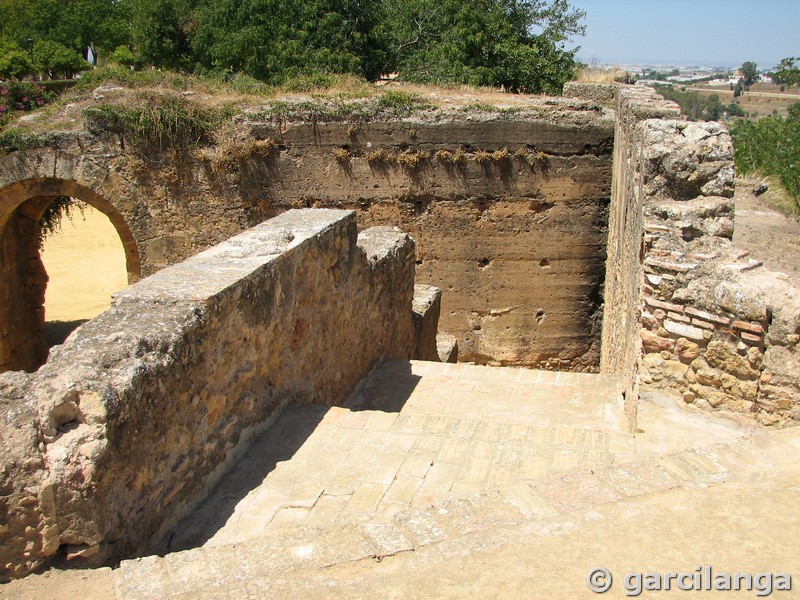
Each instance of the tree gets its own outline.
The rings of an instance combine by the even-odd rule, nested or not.
[[[800,58],[790,57],[782,60],[781,61],[777,69],[772,75],[773,79],[776,83],[790,86],[793,85],[800,85],[800,67],[796,64],[800,59]]]
[[[221,71],[242,72],[272,84],[280,84],[298,75],[318,73],[353,73],[374,79],[379,73],[378,64],[384,55],[382,41],[374,34],[383,8],[382,3],[368,0],[217,0],[208,4],[198,12],[198,26],[192,45],[196,58],[205,68]]]
[[[130,4],[138,0],[0,0],[0,12],[3,16],[2,28],[5,35],[24,48],[29,38],[37,44],[43,41],[53,41],[82,54],[91,46],[102,52],[109,52],[127,41],[130,35]]]
[[[538,92],[560,92],[564,82],[571,78],[577,67],[575,56],[577,49],[567,50],[564,45],[569,36],[584,34],[582,20],[586,13],[574,9],[564,0],[385,0],[387,19],[381,24],[388,43],[390,60],[383,71],[397,71],[401,78],[412,81],[433,82],[457,82],[478,85],[503,86],[511,91]]]
[[[755,62],[744,62],[741,68],[743,86],[746,91],[749,91],[750,86],[757,81],[759,75],[757,65]]]
[[[57,42],[45,40],[35,44],[33,50],[34,67],[38,72],[46,74],[51,80],[59,75],[66,79],[81,71],[89,68],[89,64],[74,51]]]
[[[191,41],[194,32],[197,3],[195,0],[136,0],[133,8],[132,31],[133,46],[142,62],[153,66],[179,70],[190,69],[194,63]]]
[[[788,107],[788,115],[787,120],[795,122],[800,123],[800,102],[796,102]]]
[[[24,51],[15,43],[5,38],[0,38],[0,79],[19,79],[33,72],[33,68],[28,51]]]
[[[705,99],[705,106],[702,112],[703,120],[710,121],[716,121],[722,116],[725,111],[725,107],[721,102],[719,95],[715,94],[712,94]]]

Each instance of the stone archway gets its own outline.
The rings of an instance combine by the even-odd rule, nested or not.
[[[129,283],[137,281],[141,276],[141,261],[138,247],[132,231],[122,214],[105,198],[93,190],[75,181],[50,178],[33,178],[15,182],[0,189],[0,298],[0,372],[11,370],[34,371],[46,361],[48,350],[43,333],[45,292],[48,278],[39,254],[37,223],[48,206],[58,196],[77,198],[106,215],[118,233],[123,246]]]

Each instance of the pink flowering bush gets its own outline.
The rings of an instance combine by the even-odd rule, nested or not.
[[[0,82],[0,125],[11,119],[11,114],[15,112],[25,112],[33,110],[45,105],[51,98],[51,94],[42,86],[32,82],[18,82],[11,81],[7,82]]]

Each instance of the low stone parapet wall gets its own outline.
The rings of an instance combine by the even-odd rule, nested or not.
[[[693,123],[676,119],[676,107],[646,88],[616,87],[617,123],[603,333],[602,369],[627,376],[626,407],[634,422],[639,388],[669,390],[694,407],[745,415],[768,425],[796,424],[800,418],[800,354],[796,349],[800,336],[800,291],[781,275],[764,269],[760,261],[731,244],[735,225],[733,145],[727,130],[719,123]]]
[[[411,320],[415,262],[413,240],[395,228],[377,227],[358,234],[354,212],[339,210],[292,210],[129,287],[115,297],[112,308],[76,331],[36,374],[13,372],[0,375],[3,453],[0,463],[0,580],[22,575],[56,556],[108,559],[130,556],[148,545],[200,499],[256,433],[266,427],[288,401],[340,404],[370,368],[386,358],[412,358],[416,344]]]

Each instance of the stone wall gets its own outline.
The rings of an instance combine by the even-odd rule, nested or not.
[[[800,337],[800,291],[786,278],[763,268],[761,262],[731,244],[735,223],[733,149],[729,133],[718,123],[692,123],[674,119],[677,109],[647,89],[619,87],[617,93],[617,125],[603,332],[602,370],[627,376],[626,409],[634,424],[638,387],[668,391],[693,407],[749,416],[769,425],[795,424],[800,418],[800,356],[795,349]],[[592,86],[581,86],[575,89],[580,94]]]
[[[70,184],[58,193],[82,198],[129,230],[144,276],[186,258],[246,228],[292,208],[318,207],[356,209],[360,229],[378,225],[399,226],[416,240],[418,278],[444,290],[441,328],[457,336],[461,360],[493,364],[517,364],[569,370],[598,370],[602,299],[614,124],[613,113],[595,102],[552,98],[533,98],[523,109],[505,110],[448,108],[424,110],[406,119],[366,122],[318,122],[311,119],[265,120],[263,111],[247,111],[235,119],[233,138],[198,149],[141,148],[117,134],[80,132],[61,135],[47,148],[14,152],[0,158],[0,228],[9,209],[40,193],[41,182]]]
[[[267,426],[287,401],[340,404],[371,367],[386,358],[410,358],[416,345],[411,319],[414,288],[414,241],[393,228],[372,228],[358,234],[354,212],[329,210],[292,210],[177,265],[162,270],[116,295],[112,308],[78,329],[35,374],[12,372],[0,375],[2,461],[0,467],[0,579],[21,575],[56,556],[112,559],[132,555],[193,506],[232,460],[239,456],[254,433]]]
[[[507,115],[452,115],[444,122],[371,123],[362,125],[289,123],[280,128],[250,122],[255,137],[279,140],[293,161],[285,161],[283,152],[274,160],[271,210],[282,210],[300,200],[315,206],[344,207],[358,210],[360,227],[391,223],[410,233],[417,243],[417,277],[444,290],[440,328],[457,336],[459,360],[496,365],[524,365],[567,370],[596,370],[599,365],[600,331],[613,135],[611,114],[595,104],[553,99],[547,104],[534,101],[529,110]],[[230,175],[248,190],[256,186],[242,181],[257,174],[241,169]],[[413,167],[398,162],[403,155],[426,157]],[[345,149],[348,158],[338,161],[332,153]],[[375,152],[384,152],[388,159],[374,159]]]
[[[631,428],[635,428],[639,393],[638,373],[641,360],[641,348],[638,337],[640,309],[643,245],[643,218],[640,192],[644,169],[644,131],[641,123],[647,119],[674,116],[678,113],[677,107],[664,103],[649,90],[641,88],[621,88],[613,94],[596,91],[606,88],[618,89],[612,86],[583,85],[573,87],[571,92],[606,98],[611,95],[617,101],[617,119],[614,150],[612,200],[610,209],[602,338],[601,371],[621,375],[625,382],[625,408]]]

